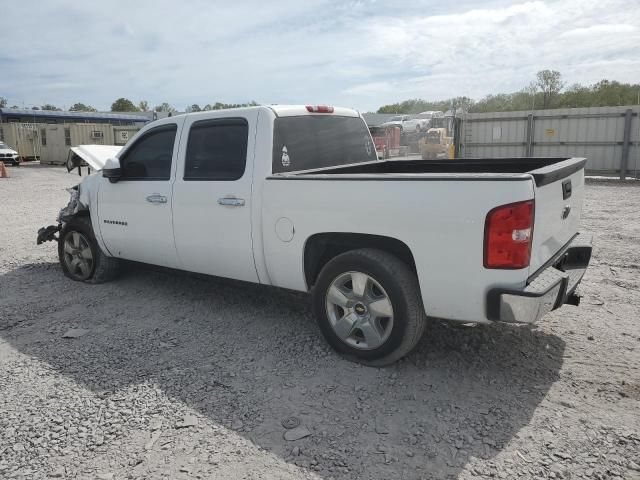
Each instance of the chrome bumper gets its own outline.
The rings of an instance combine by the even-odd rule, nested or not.
[[[528,279],[526,288],[519,290],[497,288],[490,290],[487,297],[487,319],[495,321],[526,323],[534,323],[549,312],[560,307],[566,303],[578,305],[580,297],[575,293],[576,289],[582,278],[590,261],[592,248],[592,236],[579,234],[555,258],[551,265],[545,266]]]

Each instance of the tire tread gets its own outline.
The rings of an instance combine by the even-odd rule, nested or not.
[[[105,255],[96,241],[92,226],[90,217],[76,217],[68,221],[63,227],[60,233],[59,252],[59,259],[65,275],[66,276],[75,280],[68,272],[64,266],[64,263],[62,251],[63,239],[67,231],[74,229],[78,229],[89,236],[95,256],[95,265],[93,275],[84,281],[85,283],[96,284],[104,283],[112,280],[117,277],[121,269],[121,262],[119,259]]]
[[[388,272],[397,283],[407,307],[407,319],[405,332],[400,343],[394,350],[382,357],[374,359],[365,359],[351,355],[350,357],[359,362],[371,366],[380,367],[390,365],[406,355],[415,347],[425,332],[427,321],[427,316],[423,306],[417,278],[414,272],[402,261],[395,256],[382,250],[370,248],[347,251],[335,257],[326,264],[321,271],[319,278],[325,273],[328,266],[340,262],[349,262],[358,258],[366,262],[378,265]],[[318,295],[323,293],[315,291],[313,295]]]

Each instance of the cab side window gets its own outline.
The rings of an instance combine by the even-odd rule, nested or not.
[[[244,174],[246,163],[248,136],[248,124],[246,120],[241,118],[206,120],[195,122],[190,129],[186,154],[184,180],[232,181],[240,179]]]
[[[122,174],[122,180],[169,180],[171,175],[171,168],[177,125],[170,125],[158,127],[149,131],[132,146],[120,159]]]

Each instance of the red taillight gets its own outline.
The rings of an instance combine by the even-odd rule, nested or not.
[[[315,113],[333,113],[334,111],[334,107],[330,106],[322,105],[317,105],[313,106],[311,105],[307,105],[306,108],[308,112]]]
[[[485,225],[484,258],[484,267],[495,269],[519,269],[529,266],[532,240],[534,215],[534,200],[520,202],[496,207],[487,214]]]

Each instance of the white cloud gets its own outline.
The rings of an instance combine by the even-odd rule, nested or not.
[[[152,104],[168,101],[180,108],[192,103],[257,101],[279,103],[317,102],[350,105],[366,110],[411,97],[438,98],[465,95],[477,98],[486,94],[521,89],[543,68],[559,69],[568,82],[592,82],[604,78],[635,81],[640,77],[640,5],[622,0],[571,0],[507,2],[502,0],[454,2],[416,1],[384,2],[331,0],[263,2],[256,0],[222,5],[204,0],[177,2],[165,0],[93,2],[24,0],[17,2],[0,0],[4,5],[0,43],[6,47],[0,55],[0,93],[12,102],[70,104],[80,101],[106,109],[116,97],[125,96],[133,100],[146,99]]]

